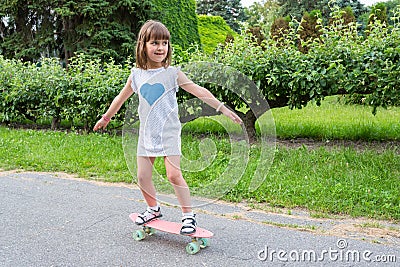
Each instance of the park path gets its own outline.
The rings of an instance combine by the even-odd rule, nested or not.
[[[156,262],[158,266],[250,266],[400,266],[400,237],[398,225],[385,222],[368,222],[364,220],[336,219],[314,219],[299,211],[295,211],[290,215],[281,213],[263,212],[251,209],[244,205],[235,205],[219,202],[212,203],[199,199],[195,199],[200,226],[213,231],[215,235],[209,247],[194,255],[186,255],[185,248],[188,239],[184,237],[161,233],[139,242],[133,240],[131,234],[137,227],[127,218],[130,212],[144,210],[144,204],[140,193],[135,186],[124,184],[110,184],[73,178],[63,174],[12,172],[0,172],[0,266],[153,266]],[[164,218],[170,220],[179,220],[181,211],[173,205],[163,207]],[[163,195],[162,199],[170,203],[175,202],[171,196]]]

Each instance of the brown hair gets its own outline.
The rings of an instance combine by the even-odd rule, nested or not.
[[[170,33],[164,24],[158,21],[152,20],[148,20],[140,29],[136,46],[136,67],[144,69],[148,69],[147,62],[147,57],[145,51],[145,46],[147,42],[151,39],[160,40],[166,40],[170,41]],[[172,49],[169,43],[167,55],[163,62],[163,67],[166,68],[170,65],[172,56]]]

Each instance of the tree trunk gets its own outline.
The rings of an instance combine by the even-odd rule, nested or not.
[[[251,144],[256,142],[257,140],[255,124],[257,119],[254,113],[250,110],[243,116],[242,115],[242,119],[250,142]]]
[[[51,129],[54,130],[58,129],[60,127],[60,123],[61,119],[58,117],[56,116],[52,118]]]

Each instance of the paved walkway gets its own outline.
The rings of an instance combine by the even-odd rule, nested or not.
[[[134,186],[115,184],[106,184],[69,178],[64,175],[32,173],[0,172],[0,266],[236,266],[400,266],[400,238],[398,225],[389,225],[382,228],[381,234],[353,233],[344,226],[351,225],[344,220],[340,221],[311,219],[297,214],[290,215],[258,212],[239,206],[217,203],[200,206],[197,210],[200,225],[214,232],[215,236],[211,241],[211,246],[194,255],[186,255],[185,248],[188,238],[158,232],[156,235],[139,242],[132,240],[131,233],[137,228],[128,218],[129,213],[143,210],[145,206],[140,193]],[[175,220],[180,218],[180,210],[173,206],[163,206],[164,219]],[[169,196],[163,196],[164,200],[173,201]],[[207,204],[203,201],[196,200],[196,204]]]

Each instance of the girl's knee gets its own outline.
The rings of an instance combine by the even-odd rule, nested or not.
[[[139,186],[140,185],[142,185],[148,183],[150,180],[151,182],[152,177],[151,176],[138,174],[137,177]]]
[[[171,184],[181,185],[184,180],[180,171],[176,170],[175,170],[167,173],[167,177]]]

